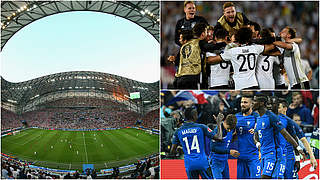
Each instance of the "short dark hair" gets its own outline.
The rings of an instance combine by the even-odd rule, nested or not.
[[[228,36],[228,32],[223,28],[220,29],[218,29],[215,33],[215,35],[214,33],[215,38],[220,39],[226,39],[224,38]]]
[[[274,33],[275,32],[273,28],[271,26],[270,28],[266,28],[272,33]]]
[[[271,32],[269,29],[262,29],[260,32],[261,39],[262,38],[271,38],[272,37]]]
[[[254,30],[260,32],[261,30],[261,26],[256,22],[250,21],[249,24],[250,26],[254,26]]]
[[[291,39],[296,37],[296,30],[294,28],[287,26],[286,28],[288,29],[288,33],[289,33],[291,37],[290,36]]]
[[[241,99],[242,98],[247,98],[252,99],[254,97],[247,95],[242,95]]]
[[[260,102],[264,102],[262,103],[266,104],[267,100],[266,96],[264,94],[260,93],[261,94],[256,94],[255,97],[256,97],[256,101]]]
[[[287,99],[281,98],[278,99],[278,104],[283,104],[281,105],[285,107],[288,108],[288,102],[285,100]]]
[[[231,114],[227,115],[227,116],[225,120],[227,125],[229,125],[231,129],[234,129],[235,128],[237,123],[237,119],[235,115],[234,114]]]
[[[199,23],[195,25],[192,29],[193,35],[199,37],[200,37],[200,36],[204,31],[205,33],[205,31],[207,27],[208,26],[204,23]]]
[[[252,32],[250,28],[248,27],[241,27],[238,31],[235,36],[236,41],[240,43],[241,44],[250,43],[252,39]]]
[[[184,3],[184,7],[186,7],[186,5],[190,3],[195,4],[194,1],[185,1]]]
[[[223,4],[223,10],[226,8],[231,7],[235,7],[234,3],[232,2],[227,2]]]
[[[192,39],[193,39],[193,35],[191,30],[183,30],[181,31],[182,39],[183,40],[184,40],[188,41]]]
[[[186,120],[191,120],[191,121],[195,120],[194,117],[196,114],[197,116],[197,112],[196,108],[192,107],[187,107],[189,108],[186,108],[184,112]]]

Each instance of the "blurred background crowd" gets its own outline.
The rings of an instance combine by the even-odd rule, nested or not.
[[[195,106],[198,113],[197,123],[204,124],[213,129],[216,127],[216,120],[212,117],[217,115],[222,112],[225,116],[229,114],[235,114],[242,111],[240,105],[242,96],[253,96],[262,92],[268,99],[266,106],[270,111],[274,111],[273,105],[277,103],[277,99],[282,98],[286,100],[288,104],[287,116],[293,119],[302,129],[309,141],[313,132],[318,132],[319,124],[319,91],[161,91],[161,107],[160,111],[161,125],[161,152],[169,152],[172,136],[175,131],[184,121],[183,112],[186,107]]]

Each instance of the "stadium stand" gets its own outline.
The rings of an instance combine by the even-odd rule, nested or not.
[[[158,129],[159,119],[159,83],[144,83],[121,77],[109,74],[84,71],[69,72],[54,74],[23,82],[17,83],[12,83],[7,81],[1,77],[1,122],[3,135],[13,132],[15,128],[30,127],[36,127],[44,129],[87,130],[122,128],[137,126],[136,121],[140,119],[139,129],[149,130],[154,129]],[[111,169],[107,169],[107,173],[100,171],[81,172],[67,173],[68,172],[59,173],[49,170],[43,170],[33,167],[33,162],[25,162],[17,157],[12,157],[2,154],[2,178],[38,178],[42,179],[51,178],[92,178],[113,178],[118,177],[129,178],[133,177],[140,178],[152,178],[159,177],[159,160],[156,155],[151,156],[152,162],[147,163],[147,159],[140,159],[143,165],[141,168],[139,163],[131,164],[127,168],[121,167],[114,167],[121,169],[118,174]],[[130,98],[130,92],[139,92],[140,98],[134,99]]]
[[[120,173],[118,168],[113,168],[111,175],[105,175],[96,170],[88,171],[75,171],[72,173],[68,172],[62,173],[53,172],[49,170],[45,170],[37,169],[32,168],[28,162],[20,160],[9,158],[11,157],[2,156],[1,161],[1,178],[8,179],[87,179],[85,178],[92,179],[97,179],[95,178],[104,179],[118,178],[127,179],[159,179],[159,157],[150,157],[142,160],[138,160],[134,165],[134,169],[129,171],[131,173]]]

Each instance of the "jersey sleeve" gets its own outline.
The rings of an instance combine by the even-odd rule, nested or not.
[[[264,47],[265,49],[264,45],[256,45],[256,49],[258,54],[260,54],[264,52]]]
[[[207,52],[206,53],[206,57],[216,56],[216,54],[215,53]]]
[[[284,51],[284,49],[279,47],[278,47],[279,50],[282,55]]]
[[[172,138],[172,144],[179,144],[178,131],[179,130],[176,130]]]
[[[286,118],[287,120],[287,125],[286,129],[291,136],[296,136],[297,135],[294,127],[294,123],[292,119],[288,118]]]
[[[284,127],[280,120],[279,121],[279,117],[274,114],[269,113],[270,119],[270,123],[272,127],[276,129],[276,130],[280,132]]]
[[[296,134],[298,137],[300,139],[304,137],[305,137],[305,135],[303,131],[298,124],[293,121],[293,123]]]
[[[180,42],[179,42],[181,30],[182,21],[184,20],[179,20],[176,25],[175,32],[175,43],[179,46],[181,46]]]
[[[201,129],[202,129],[205,136],[211,139],[213,139],[215,134],[216,134],[216,133],[215,129],[214,131],[209,128],[208,126],[201,124]]]
[[[220,55],[221,59],[225,61],[231,61],[232,57],[231,49],[223,51]]]
[[[298,45],[297,44],[293,42],[292,45],[293,48],[292,49],[293,52],[297,50],[298,49]]]

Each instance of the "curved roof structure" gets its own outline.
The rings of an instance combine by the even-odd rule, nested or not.
[[[31,106],[27,109],[32,109],[36,106],[35,101],[42,97],[51,96],[50,98],[36,103],[44,103],[47,101],[54,100],[54,97],[63,98],[65,93],[85,93],[89,96],[99,97],[103,97],[106,95],[111,96],[117,99],[125,100],[131,103],[138,104],[142,102],[155,106],[159,104],[159,82],[151,83],[145,83],[114,75],[100,72],[82,71],[73,71],[69,72],[64,72],[41,77],[24,82],[12,83],[7,81],[1,77],[1,101],[4,102],[14,104],[22,109],[26,106]],[[137,101],[131,100],[129,97],[131,92],[140,92],[141,99]]]
[[[60,13],[74,11],[90,11],[107,13],[122,17],[131,21],[142,27],[147,31],[159,42],[159,25],[160,21],[159,8],[159,1],[118,1],[112,0],[114,1],[1,1],[1,51],[9,39],[17,32],[24,27],[33,22],[44,17]]]

